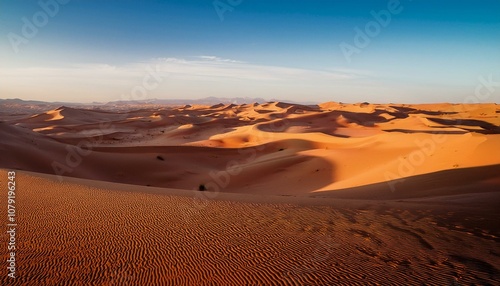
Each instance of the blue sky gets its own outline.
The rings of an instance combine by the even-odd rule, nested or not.
[[[151,1],[43,0],[39,1],[17,0],[0,1],[0,98],[17,98],[56,101],[83,102],[159,98],[245,97],[314,102],[334,101],[351,102],[463,102],[474,97],[480,102],[500,102],[500,1],[439,1],[409,0],[333,1],[217,0]],[[485,82],[489,82],[488,87],[479,88]]]

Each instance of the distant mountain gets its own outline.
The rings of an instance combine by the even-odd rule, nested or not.
[[[13,98],[15,99],[0,99],[0,104],[9,105],[59,105],[57,106],[66,105],[82,105],[77,103],[57,102],[49,102],[30,100],[24,100],[17,98]]]
[[[194,104],[203,105],[230,104],[238,104],[262,103],[269,102],[282,101],[284,100],[275,99],[267,100],[263,98],[237,97],[230,98],[216,97],[205,97],[207,98],[195,99],[153,99],[133,101],[134,100],[124,101],[111,101],[106,103],[102,102],[82,103],[54,102],[47,102],[31,100],[23,100],[18,98],[12,99],[0,99],[0,107],[7,107],[11,108],[16,107],[30,107],[31,109],[42,110],[54,109],[61,106],[88,108],[97,108],[134,106],[147,105],[196,105]],[[285,101],[289,103],[308,105],[309,104],[316,104],[311,102],[303,102]]]
[[[65,105],[74,107],[83,106],[82,104],[67,103],[61,102],[47,102],[31,100],[24,100],[16,98],[14,99],[0,99],[0,115],[5,114],[31,115],[43,112]]]
[[[221,103],[226,104],[232,104],[259,103],[267,102],[267,100],[260,98],[239,97],[231,98],[207,97],[206,98],[196,99],[152,99],[140,101],[112,101],[105,104],[106,105],[118,105],[127,104],[125,105],[136,104],[169,105],[199,104],[202,105],[213,105]]]

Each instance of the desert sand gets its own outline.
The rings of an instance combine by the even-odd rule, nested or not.
[[[0,155],[1,181],[6,182],[7,170],[17,170],[18,254],[19,260],[17,284],[62,285],[445,285],[495,285],[500,279],[500,230],[498,224],[500,193],[500,107],[495,104],[347,104],[331,102],[313,106],[271,102],[263,104],[148,107],[126,111],[62,107],[33,114],[29,112],[10,114],[4,110],[0,117]],[[2,246],[2,258],[7,258],[7,248]],[[13,281],[2,275],[2,285]],[[6,204],[2,203],[0,212],[7,213]],[[2,236],[1,245],[5,245],[8,237]]]

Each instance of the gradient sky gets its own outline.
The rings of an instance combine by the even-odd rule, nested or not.
[[[462,102],[467,101],[500,102],[500,0],[471,1],[389,0],[352,1],[198,0],[151,1],[43,0],[39,1],[17,0],[2,0],[0,4],[0,98],[16,98],[51,101],[82,102],[103,102],[124,99],[192,99],[210,96],[227,97],[259,97],[270,99],[316,102],[332,101],[353,102]],[[372,29],[364,43],[354,39],[368,27]],[[390,21],[379,24],[373,14],[390,15]],[[356,51],[347,57],[340,46],[352,47]],[[52,3],[46,13],[40,3]],[[35,24],[36,33],[25,26]],[[489,87],[480,88],[483,83],[490,81]]]

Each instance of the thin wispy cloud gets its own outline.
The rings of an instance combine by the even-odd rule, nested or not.
[[[208,56],[204,55],[202,56],[198,56],[197,58],[204,60],[218,62],[240,63],[244,63],[244,62],[236,60],[230,59],[226,59],[215,56]]]
[[[59,67],[47,67],[42,66],[19,68],[6,68],[0,69],[0,74],[4,79],[11,78],[56,78],[67,79],[73,77],[77,79],[89,79],[93,78],[98,82],[116,79],[125,79],[139,76],[145,72],[146,68],[154,67],[160,74],[181,77],[185,80],[241,80],[270,81],[303,81],[301,82],[328,80],[335,81],[350,80],[357,77],[353,72],[323,71],[295,68],[273,66],[257,65],[234,60],[226,59],[210,56],[201,56],[196,60],[188,60],[180,58],[160,58],[138,63],[134,63],[118,66],[101,63],[87,64],[76,64]]]
[[[204,55],[187,58],[177,58],[173,57],[157,58],[121,65],[112,65],[105,63],[85,63],[57,66],[39,66],[19,68],[0,68],[0,83],[8,94],[7,97],[19,97],[40,94],[38,99],[42,99],[46,94],[60,94],[64,97],[81,98],[86,101],[90,100],[97,101],[116,100],[122,93],[127,93],[136,85],[140,84],[144,77],[153,69],[160,77],[167,78],[158,88],[151,92],[148,96],[161,98],[165,97],[172,98],[215,96],[232,96],[237,95],[274,97],[278,94],[292,95],[299,97],[306,97],[310,91],[316,94],[321,93],[326,97],[328,91],[339,89],[343,84],[357,78],[353,72],[328,71],[254,64],[232,59]]]
[[[151,64],[161,64],[161,70],[169,73],[175,75],[202,77],[213,80],[214,78],[240,80],[254,80],[275,81],[294,80],[298,81],[319,80],[348,80],[356,77],[352,74],[340,72],[324,71],[296,68],[272,66],[258,65],[230,59],[225,59],[213,56],[199,56],[197,60],[190,60],[175,58],[161,58],[153,60]]]

